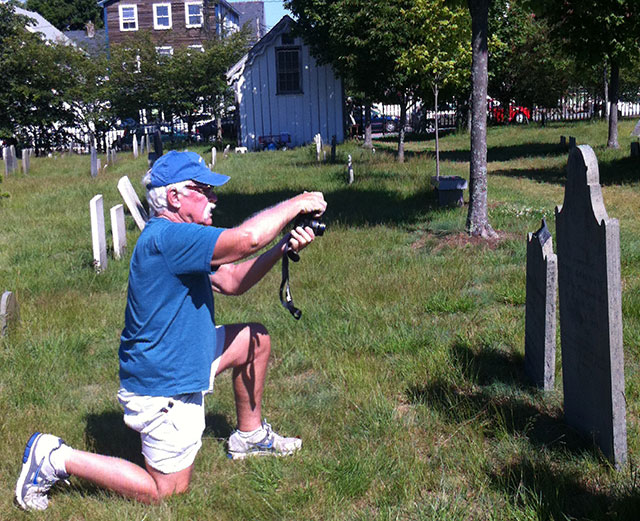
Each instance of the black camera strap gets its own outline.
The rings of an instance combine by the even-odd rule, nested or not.
[[[302,314],[301,310],[294,306],[289,283],[289,257],[295,262],[299,261],[299,256],[290,249],[282,258],[282,279],[279,292],[281,304],[289,311],[296,320],[299,320]]]

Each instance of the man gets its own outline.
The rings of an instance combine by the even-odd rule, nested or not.
[[[122,459],[74,450],[54,435],[35,433],[26,445],[21,473],[16,486],[16,500],[25,509],[45,510],[48,505],[48,491],[58,481],[74,475],[126,496],[149,503],[187,490],[205,426],[204,395],[212,390],[215,375],[230,368],[236,404],[237,427],[228,440],[229,456],[233,459],[262,454],[289,455],[301,448],[301,439],[279,436],[261,416],[261,401],[270,348],[270,338],[264,326],[254,323],[215,326],[213,292],[230,295],[242,294],[258,282],[290,248],[298,252],[314,240],[313,229],[297,227],[260,256],[250,257],[272,242],[289,222],[302,213],[321,215],[327,207],[321,192],[304,193],[258,213],[237,227],[229,229],[212,227],[212,213],[217,199],[212,188],[225,184],[229,177],[209,171],[201,157],[194,153],[172,151],[157,160],[144,179],[150,207],[154,214],[139,237],[131,261],[125,320],[119,353],[121,387],[117,396],[124,409],[124,422],[140,433],[146,468]]]

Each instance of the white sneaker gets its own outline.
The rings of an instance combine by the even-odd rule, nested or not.
[[[53,435],[36,432],[31,437],[25,447],[22,470],[17,482],[15,492],[17,501],[24,510],[45,510],[49,504],[48,491],[58,480],[65,480],[69,477],[67,473],[54,468],[51,462],[51,454],[66,444],[63,440]]]
[[[299,450],[302,445],[302,440],[299,438],[281,436],[272,430],[271,426],[267,423],[265,419],[262,423],[261,428],[249,438],[243,438],[237,430],[232,433],[228,441],[228,457],[232,459],[243,459],[250,456],[269,455],[283,456],[291,454]]]

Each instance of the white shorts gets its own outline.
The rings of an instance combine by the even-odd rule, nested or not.
[[[177,395],[170,397],[163,397],[139,395],[120,388],[117,397],[124,409],[124,421],[127,426],[140,433],[142,445],[142,453],[148,465],[154,469],[166,474],[174,473],[185,469],[192,465],[202,444],[201,440],[205,427],[204,395],[213,390],[214,377],[217,371],[224,348],[225,333],[224,326],[216,326],[216,352],[211,367],[209,391]]]

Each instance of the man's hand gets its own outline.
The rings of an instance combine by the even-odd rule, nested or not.
[[[327,206],[327,204],[322,193],[320,192],[305,192],[293,198],[299,205],[299,214],[311,214],[317,217],[323,214]]]
[[[315,235],[313,231],[310,227],[306,227],[298,226],[289,233],[290,237],[288,241],[289,248],[295,252],[299,252],[311,243],[315,239]]]

